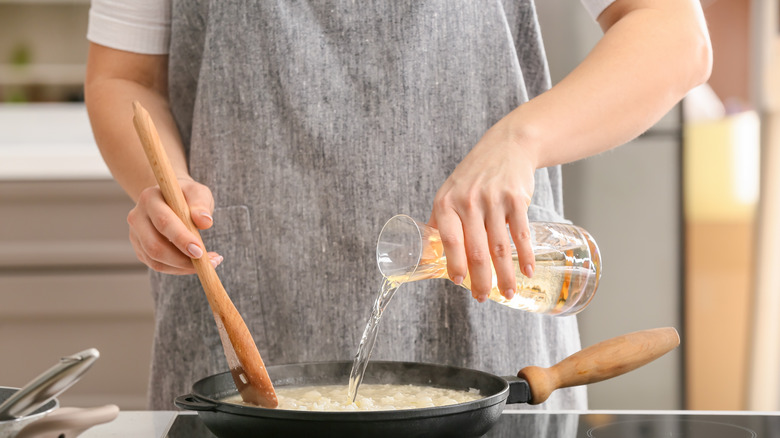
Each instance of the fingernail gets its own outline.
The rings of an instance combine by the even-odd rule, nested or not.
[[[192,258],[199,258],[203,256],[203,251],[199,246],[194,243],[190,243],[187,247],[187,250]]]
[[[504,292],[504,296],[507,300],[511,300],[513,298],[514,294],[514,290],[513,289],[509,289]]]
[[[200,215],[206,218],[210,221],[213,222],[213,218],[208,212],[204,211],[203,211],[199,213],[201,214]]]
[[[534,272],[533,268],[531,264],[527,264],[524,269],[524,274],[525,272],[526,277],[530,278],[533,277]]]
[[[218,257],[211,258],[210,261],[212,265],[212,266],[216,268],[223,260],[223,257],[221,256],[216,256]]]
[[[461,276],[457,276],[453,278],[453,280],[454,284],[459,285],[462,283],[463,279],[463,277]]]

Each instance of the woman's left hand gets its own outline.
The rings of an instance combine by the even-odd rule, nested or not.
[[[527,212],[534,190],[534,175],[536,164],[533,141],[511,129],[508,117],[500,121],[489,130],[450,175],[436,194],[429,224],[439,230],[447,260],[449,278],[458,285],[466,276],[470,277],[472,296],[483,303],[492,289],[492,277],[491,262],[495,268],[498,289],[507,299],[511,299],[516,288],[515,263],[512,259],[512,249],[510,234],[517,250],[519,265],[526,276],[531,277],[535,266],[531,242]]]

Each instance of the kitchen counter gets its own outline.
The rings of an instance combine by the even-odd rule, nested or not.
[[[48,104],[0,104],[0,181],[81,180],[111,180],[111,174],[102,159],[93,137],[85,105],[77,103]]]
[[[531,411],[505,410],[497,424],[484,438],[532,437],[537,438],[583,438],[588,437],[653,438],[657,437],[678,438],[707,438],[776,437],[780,432],[780,412],[712,411]],[[82,434],[82,438],[210,438],[214,436],[202,429],[202,424],[196,414],[188,412],[164,411],[127,411],[120,413],[117,419],[110,423],[95,427]]]
[[[179,413],[175,411],[120,411],[118,417],[112,422],[96,426],[86,431],[78,437],[83,438],[161,438],[166,437],[169,429],[178,415],[196,415],[188,413]]]

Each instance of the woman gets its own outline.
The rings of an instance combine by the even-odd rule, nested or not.
[[[605,151],[639,135],[710,74],[711,52],[701,9],[696,0],[582,0],[606,33],[590,54],[571,74],[551,89],[533,1],[296,1],[262,2],[151,0],[142,1],[92,0],[86,98],[97,144],[117,180],[138,205],[129,213],[130,237],[139,258],[151,268],[157,320],[150,389],[150,408],[165,409],[197,379],[227,369],[211,314],[189,259],[210,256],[224,283],[245,319],[267,364],[352,358],[381,279],[375,265],[374,244],[382,224],[397,212],[428,219],[442,233],[450,277],[457,285],[468,273],[472,281],[472,300],[447,281],[429,281],[405,285],[387,310],[373,358],[447,363],[506,375],[528,364],[547,366],[580,349],[576,319],[541,316],[483,303],[491,287],[491,261],[495,266],[500,290],[509,297],[515,285],[508,239],[516,243],[523,272],[531,277],[534,267],[528,236],[528,220],[563,221],[559,165]],[[130,101],[139,100],[151,113],[178,174],[196,225],[202,230],[208,255],[164,203],[132,128]],[[557,391],[542,407],[580,409],[587,407],[584,388]]]

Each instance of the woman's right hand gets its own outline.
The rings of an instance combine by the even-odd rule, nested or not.
[[[136,205],[128,214],[129,237],[139,260],[154,270],[171,274],[187,274],[196,273],[190,258],[209,257],[213,265],[218,265],[222,258],[216,253],[206,253],[200,240],[178,217],[164,200],[134,128],[132,102],[139,101],[154,121],[172,167],[179,177],[179,182],[191,211],[191,217],[197,229],[203,230],[212,226],[213,198],[209,188],[192,180],[189,174],[185,150],[168,99],[168,55],[140,54],[90,42],[85,83],[85,100],[95,139],[102,155],[113,176]]]
[[[214,252],[206,253],[198,238],[194,235],[167,204],[158,186],[145,188],[138,198],[137,205],[128,213],[129,237],[139,260],[154,270],[164,273],[179,275],[192,274],[196,272],[190,259],[207,256],[215,267],[222,261],[223,257]],[[189,178],[180,178],[179,183],[190,208],[192,220],[199,230],[209,229],[213,223],[212,213],[214,206],[214,200],[209,188]]]

